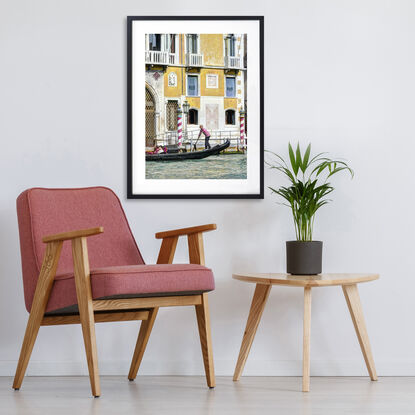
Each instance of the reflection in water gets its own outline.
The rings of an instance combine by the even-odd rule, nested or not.
[[[204,159],[198,160],[170,161],[166,162],[146,161],[146,179],[247,179],[247,154],[221,154],[219,155],[211,156]]]

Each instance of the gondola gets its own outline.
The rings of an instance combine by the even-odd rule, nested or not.
[[[226,142],[220,145],[217,145],[209,149],[199,151],[189,152],[164,153],[154,154],[146,154],[146,161],[176,161],[189,160],[202,159],[208,157],[212,155],[218,155],[222,151],[229,147],[231,141],[227,140]]]

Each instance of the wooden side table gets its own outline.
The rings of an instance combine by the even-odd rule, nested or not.
[[[233,278],[239,280],[256,284],[247,322],[233,379],[235,381],[239,380],[246,362],[251,346],[271,289],[272,285],[284,285],[304,288],[304,311],[303,334],[303,391],[308,393],[310,385],[310,334],[311,312],[311,288],[316,287],[333,286],[337,285],[342,287],[363,355],[371,380],[377,380],[377,376],[368,336],[357,286],[358,283],[366,282],[378,279],[380,275],[374,274],[323,274],[306,276],[302,275],[278,274],[242,273],[244,274],[234,274]]]

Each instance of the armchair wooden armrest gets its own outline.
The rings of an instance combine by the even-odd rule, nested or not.
[[[158,239],[162,239],[162,241],[157,262],[159,264],[169,264],[173,262],[175,252],[179,236],[187,235],[189,254],[189,263],[196,264],[205,265],[203,238],[203,232],[213,231],[217,228],[216,224],[206,224],[206,225],[184,228],[156,233],[155,236]]]
[[[98,234],[103,233],[104,231],[103,227],[97,227],[93,228],[79,230],[76,230],[62,233],[51,235],[46,236],[41,239],[45,243],[61,241],[69,240],[78,238],[82,237],[86,237]]]
[[[155,234],[156,239],[162,239],[170,237],[178,236],[187,235],[205,232],[206,232],[218,229],[217,228],[216,224],[205,224],[207,225],[203,225],[191,227],[172,230],[167,231],[159,232]]]

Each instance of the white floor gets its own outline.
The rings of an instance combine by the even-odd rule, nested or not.
[[[384,377],[373,383],[366,377],[311,377],[311,392],[301,393],[301,377],[244,377],[235,384],[230,377],[218,377],[216,389],[210,390],[206,388],[204,377],[167,377],[139,376],[135,382],[130,382],[124,377],[115,377],[101,377],[102,397],[94,399],[90,396],[89,381],[87,377],[26,377],[20,391],[11,390],[12,377],[0,377],[0,415],[11,415],[77,415],[92,414],[97,415],[162,414],[225,414],[229,415],[254,414],[293,415],[382,414],[415,414],[415,377]]]

